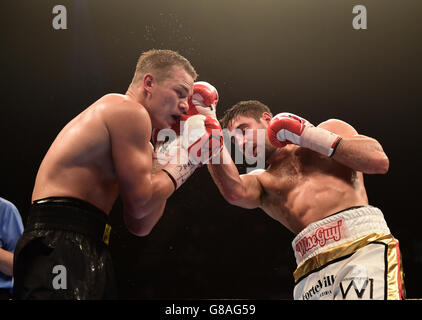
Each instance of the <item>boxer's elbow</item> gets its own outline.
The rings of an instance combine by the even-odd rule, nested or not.
[[[144,237],[149,235],[151,231],[145,228],[141,227],[142,228],[137,228],[133,225],[130,225],[126,224],[126,227],[129,232],[133,235],[134,235],[138,237]]]
[[[369,171],[368,169],[366,173],[379,174],[385,174],[388,172],[389,168],[389,160],[385,153],[383,152],[377,152],[371,157],[370,162],[370,166]]]
[[[135,219],[140,219],[144,218],[147,214],[145,209],[145,204],[143,203],[125,203],[124,205],[126,214],[134,218]]]
[[[378,141],[374,139],[375,143],[375,145],[374,152],[372,152],[371,163],[372,161],[374,173],[379,174],[384,174],[388,172],[389,168],[389,159],[383,149],[381,145]]]
[[[125,211],[124,214],[124,222],[127,229],[130,233],[136,236],[140,237],[144,237],[150,234],[152,227],[149,227],[140,219],[135,218],[129,213]]]
[[[245,201],[245,192],[240,188],[233,188],[229,190],[228,190],[223,193],[223,196],[229,204],[237,206],[241,206],[244,201]]]
[[[223,195],[226,201],[232,205],[237,205],[242,199],[242,197],[238,194],[233,192],[229,192],[224,194]]]
[[[389,169],[389,161],[388,157],[384,154],[382,155],[378,161],[378,166],[377,164],[378,169],[378,173],[383,174],[387,173]]]
[[[366,145],[358,149],[357,153],[359,156],[354,158],[354,162],[350,163],[350,167],[356,171],[360,171],[367,174],[384,174],[388,172],[389,168],[389,159],[378,141],[372,138],[368,138],[366,137],[364,141]]]
[[[133,195],[135,194],[130,195],[126,194],[126,196],[122,196],[123,203],[126,213],[134,218],[139,219],[144,218],[148,213],[148,207],[151,201],[152,196],[152,192],[148,193],[143,192],[145,193]]]
[[[147,229],[148,228],[143,228],[135,230],[132,230],[128,228],[128,231],[132,234],[138,237],[144,237],[149,235],[152,229],[153,228]]]

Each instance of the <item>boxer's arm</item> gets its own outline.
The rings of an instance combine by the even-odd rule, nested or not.
[[[209,172],[223,197],[231,204],[248,209],[253,209],[261,206],[262,187],[256,175],[249,174],[239,175],[238,169],[233,162],[229,153],[224,146],[221,153],[220,151],[220,164],[210,163],[208,165]]]
[[[379,142],[372,138],[358,134],[358,132],[350,125],[343,121],[335,119],[330,119],[317,126],[319,127],[340,135],[342,139],[338,145],[335,152],[332,157],[336,161],[355,170],[368,174],[383,174],[387,172],[389,167],[389,160]]]
[[[119,183],[120,194],[124,205],[124,215],[128,216],[132,223],[128,228],[132,233],[140,236],[148,234],[153,226],[146,223],[153,221],[157,222],[164,209],[166,199],[173,193],[174,189],[173,183],[167,175],[162,171],[152,174],[152,151],[149,143],[151,128],[149,117],[144,110],[138,107],[128,106],[115,107],[118,112],[113,112],[106,122],[110,135],[112,150],[112,155],[117,178]]]
[[[132,215],[128,214],[123,215],[124,222],[129,232],[135,235],[140,236],[145,236],[149,234],[161,217],[165,209],[166,201],[161,202],[163,203],[157,203],[156,208],[151,208],[151,213],[140,219],[138,219]]]

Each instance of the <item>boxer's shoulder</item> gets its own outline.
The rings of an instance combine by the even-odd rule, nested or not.
[[[118,94],[111,93],[104,96],[99,100],[98,106],[103,109],[106,114],[110,113],[114,116],[119,115],[123,116],[146,117],[149,121],[149,115],[147,111],[144,106],[130,97],[126,95]]]
[[[112,93],[105,95],[98,100],[98,104],[102,107],[107,109],[111,109],[116,112],[127,109],[135,112],[139,112],[146,111],[145,107],[141,104],[132,98],[127,95]]]
[[[322,128],[335,133],[338,134],[345,136],[352,136],[357,134],[356,130],[353,126],[342,120],[336,119],[329,119],[319,124],[318,127]]]
[[[126,95],[116,94],[108,94],[100,99],[100,107],[103,113],[103,118],[106,124],[110,128],[114,128],[120,131],[132,128],[144,129],[151,131],[151,120],[149,114],[144,106]]]
[[[247,173],[247,174],[252,175],[259,175],[265,172],[266,172],[266,170],[261,168],[256,168],[258,169],[254,169],[248,172]]]
[[[260,169],[249,170],[244,174],[242,174],[240,175],[242,180],[245,181],[253,181],[257,182],[261,185],[266,181],[266,177],[268,174],[267,170],[259,168]]]

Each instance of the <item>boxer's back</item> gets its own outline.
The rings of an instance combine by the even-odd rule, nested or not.
[[[115,102],[125,97],[120,95],[108,95],[101,98],[86,109],[67,124],[58,135],[50,147],[41,164],[37,175],[32,197],[32,200],[53,196],[65,196],[77,198],[87,201],[108,213],[117,197],[118,193],[118,187],[112,161],[110,138],[104,119],[104,114],[107,108],[113,107]]]

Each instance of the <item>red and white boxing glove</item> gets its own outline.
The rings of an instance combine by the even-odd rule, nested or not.
[[[180,130],[181,122],[185,121],[189,116],[183,114],[177,122],[169,128],[159,130],[154,128],[152,132],[153,150],[153,173],[163,168],[167,164],[176,156],[178,147],[180,144]],[[178,140],[175,143],[176,138]]]
[[[189,158],[192,163],[199,163],[204,164],[208,163],[211,159],[219,154],[223,146],[223,135],[220,123],[214,118],[200,114],[197,114],[189,117],[182,125],[182,131],[181,135],[182,139],[182,146],[189,152]]]
[[[200,165],[208,162],[214,157],[220,154],[223,144],[223,136],[221,127],[218,121],[200,114],[187,117],[181,123],[181,134],[174,139],[170,138],[167,142],[159,143],[155,150],[156,151],[153,163],[154,170],[160,169],[166,173],[174,183],[175,189],[178,189]],[[167,137],[158,135],[158,142]]]
[[[175,189],[178,189],[193,173],[199,166],[198,164],[194,164],[189,161],[188,151],[182,148],[181,143],[180,129],[181,123],[189,117],[184,114],[178,122],[170,128],[158,130],[154,130],[152,138],[154,145],[153,150],[152,173],[154,173],[161,170],[167,174],[174,184]]]
[[[268,136],[271,144],[277,147],[284,147],[286,144],[291,143],[304,147],[329,157],[333,155],[342,137],[325,129],[314,126],[306,120],[296,115],[289,113],[280,113],[272,118],[267,129]]]
[[[216,119],[216,107],[219,99],[217,91],[215,87],[208,83],[203,81],[199,81],[194,83],[193,90],[193,95],[189,97],[188,102],[189,108],[186,114],[181,116],[179,120],[173,125],[169,128],[174,131],[176,135],[180,135],[180,123],[186,121],[190,116],[200,114]],[[159,130],[153,129],[153,142],[156,147],[157,142],[157,138],[159,134],[163,130],[170,130],[166,129]]]
[[[216,88],[207,82],[200,81],[194,83],[193,90],[193,95],[188,99],[189,107],[187,114],[192,115],[200,114],[216,119],[216,108],[219,98],[218,93]]]

